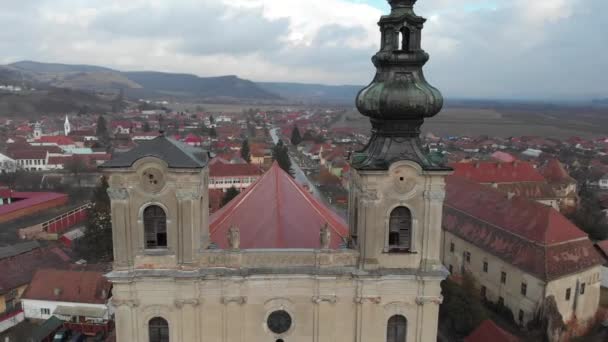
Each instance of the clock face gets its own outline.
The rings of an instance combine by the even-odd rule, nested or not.
[[[158,169],[154,168],[149,168],[144,170],[141,177],[141,182],[144,189],[149,192],[157,192],[161,190],[164,186],[164,175],[162,171]]]
[[[291,327],[292,323],[292,319],[290,315],[286,311],[282,310],[278,310],[273,312],[268,316],[267,323],[268,328],[275,334],[282,334],[288,331]]]

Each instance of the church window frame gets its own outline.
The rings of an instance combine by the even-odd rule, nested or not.
[[[402,203],[398,204],[388,210],[387,215],[385,233],[385,244],[384,253],[400,254],[416,253],[416,235],[418,223],[415,218],[416,216],[414,211],[408,206]],[[396,211],[404,209],[407,210],[407,215],[409,215],[409,233],[404,232],[398,225],[397,220]],[[395,243],[396,234],[399,234],[398,244]],[[401,241],[405,238],[405,242]]]
[[[390,317],[387,321],[386,336],[386,342],[407,342],[407,331],[408,325],[407,319],[404,315],[400,314],[395,314]]]
[[[169,322],[165,318],[158,316],[148,319],[148,338],[150,342],[170,342],[170,329]]]
[[[143,208],[141,215],[143,227],[143,239],[144,249],[149,250],[167,250],[169,247],[169,240],[168,227],[169,223],[168,216],[168,210],[162,205],[155,203],[151,203]]]

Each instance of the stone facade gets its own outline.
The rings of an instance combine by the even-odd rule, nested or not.
[[[109,178],[115,249],[114,271],[107,276],[114,284],[112,301],[116,309],[117,341],[149,341],[147,325],[151,318],[162,317],[168,322],[170,341],[266,341],[270,340],[301,341],[386,341],[388,319],[396,314],[407,318],[407,341],[434,341],[436,337],[438,310],[442,300],[439,283],[447,275],[439,260],[439,253],[443,183],[443,174],[429,174],[412,162],[395,163],[388,172],[359,172],[354,179],[353,203],[358,206],[358,247],[338,250],[321,249],[299,250],[229,250],[210,249],[205,197],[207,170],[171,170],[159,159],[147,157],[138,161],[130,168],[112,170]],[[386,249],[388,216],[391,209],[400,205],[410,207],[414,216],[412,253],[391,254]],[[167,248],[162,250],[144,249],[143,210],[153,203],[167,211]],[[292,319],[292,325],[287,332],[278,335],[269,330],[266,323],[267,315],[279,309],[287,311]],[[148,185],[150,170],[163,171],[154,187]],[[318,235],[316,226],[312,231]]]

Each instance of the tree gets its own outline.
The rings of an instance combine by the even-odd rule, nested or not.
[[[222,207],[224,206],[237,196],[238,196],[240,192],[233,186],[227,190],[223,198],[222,199],[221,205]]]
[[[282,169],[293,177],[294,172],[292,168],[291,162],[288,151],[287,146],[285,146],[282,140],[279,140],[273,148],[272,152],[273,160],[277,162]]]
[[[97,122],[96,135],[102,145],[106,146],[108,145],[110,141],[110,137],[105,118],[101,115],[98,118]]]
[[[570,218],[577,226],[590,235],[591,238],[595,240],[603,240],[608,238],[608,224],[605,223],[604,216],[599,199],[596,194],[587,187],[584,182],[579,192],[580,204],[575,213]]]
[[[215,120],[213,116],[214,115],[210,115],[209,117],[209,121],[212,126],[215,122]]]
[[[441,283],[442,293],[444,300],[440,307],[440,319],[447,324],[451,331],[460,336],[467,336],[486,318],[487,314],[482,304],[478,293],[475,289],[471,275],[465,273],[463,280],[463,285],[460,286],[449,278]]]
[[[251,156],[249,144],[248,139],[244,139],[242,143],[241,150],[241,156],[247,163],[251,163]]]
[[[299,130],[297,126],[294,126],[292,131],[291,138],[291,144],[295,146],[299,145],[302,141],[302,138],[300,134]]]
[[[150,132],[151,130],[151,129],[150,125],[148,121],[145,121],[143,125],[143,131],[146,132]]]
[[[109,186],[105,175],[100,181],[93,193],[92,199],[92,205],[88,212],[86,225],[85,236],[77,242],[76,249],[79,254],[90,262],[108,262],[113,260],[112,228],[111,219],[110,200],[107,191]]]
[[[87,169],[87,167],[84,161],[80,158],[76,156],[74,156],[68,160],[65,164],[64,166],[67,171],[76,179],[78,187],[82,186],[81,185],[81,179],[82,173],[84,173]]]

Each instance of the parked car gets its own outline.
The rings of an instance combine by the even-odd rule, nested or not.
[[[68,341],[69,338],[71,334],[70,335],[70,331],[65,328],[62,328],[56,332],[53,338],[53,342],[61,342]]]

